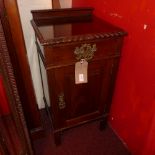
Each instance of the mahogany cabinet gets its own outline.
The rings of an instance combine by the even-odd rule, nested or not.
[[[56,145],[60,143],[60,135],[63,130],[94,120],[100,119],[101,123],[100,124],[101,128],[105,127],[109,113],[115,81],[119,63],[124,36],[127,35],[125,31],[99,19],[93,15],[93,8],[74,8],[70,9],[37,10],[32,11],[33,19],[31,22],[35,32],[36,38],[36,43],[40,60],[43,62],[47,75],[51,107],[51,114]],[[75,84],[75,63],[83,59],[88,60],[88,83]]]

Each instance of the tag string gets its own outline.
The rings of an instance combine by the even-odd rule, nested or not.
[[[86,59],[81,59],[80,62],[82,65],[83,63],[85,60]]]

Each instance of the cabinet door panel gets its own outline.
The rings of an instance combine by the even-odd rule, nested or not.
[[[75,66],[70,66],[53,69],[55,79],[50,82],[52,84],[51,87],[55,88],[53,94],[50,95],[57,100],[54,101],[56,102],[55,107],[58,110],[53,110],[54,114],[57,111],[57,115],[59,115],[59,121],[62,124],[58,126],[68,126],[73,125],[79,123],[77,122],[87,121],[103,115],[105,105],[108,93],[110,79],[111,61],[101,60],[103,61],[97,61],[89,63],[88,68],[88,83],[82,84],[75,84]],[[59,98],[62,93],[63,95],[64,107],[62,108],[58,107],[60,106],[58,102]],[[56,94],[56,97],[52,96]]]

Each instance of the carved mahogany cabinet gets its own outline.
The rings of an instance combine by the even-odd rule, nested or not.
[[[38,50],[38,54],[44,65],[47,75],[51,107],[51,114],[56,145],[60,143],[60,134],[63,130],[94,120],[100,119],[101,123],[100,124],[101,128],[105,127],[110,108],[112,98],[113,90],[120,58],[123,39],[126,34],[126,32],[96,17],[92,14],[93,10],[92,8],[73,8],[70,9],[36,10],[32,11],[33,19],[31,22],[35,32],[36,38],[36,43]],[[75,84],[75,63],[82,59],[88,61],[88,70],[87,74],[88,78],[88,83]]]

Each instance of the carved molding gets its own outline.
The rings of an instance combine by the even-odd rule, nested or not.
[[[82,35],[74,36],[66,37],[62,37],[56,38],[47,42],[43,40],[42,40],[44,45],[46,45],[50,44],[54,46],[59,46],[63,44],[64,43],[72,43],[79,42],[88,41],[92,41],[98,39],[98,40],[101,39],[108,39],[114,37],[118,37],[127,35],[127,33],[122,31],[118,32],[108,33],[101,33]]]
[[[37,35],[39,39],[41,44],[44,45],[49,45],[49,44],[53,46],[63,46],[63,44],[67,44],[68,43],[70,44],[75,43],[79,43],[85,41],[85,42],[90,41],[88,42],[98,39],[98,40],[103,39],[107,39],[115,37],[119,37],[127,35],[127,32],[123,31],[123,30],[118,32],[106,33],[96,33],[92,34],[78,35],[71,36],[65,37],[61,37],[55,38],[51,40],[44,40],[44,39],[41,34],[35,22],[34,21],[33,19],[31,22],[31,23],[33,27],[35,32]]]

